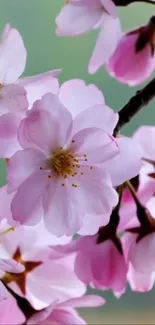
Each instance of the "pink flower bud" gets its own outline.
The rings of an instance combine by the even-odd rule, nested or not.
[[[128,84],[132,86],[139,84],[145,81],[151,74],[154,69],[155,63],[155,17],[153,16],[150,20],[146,26],[142,26],[138,28],[123,35],[118,44],[116,49],[114,53],[111,57],[107,65],[107,68],[110,74],[120,81]]]

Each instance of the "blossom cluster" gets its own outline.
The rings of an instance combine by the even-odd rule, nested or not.
[[[18,30],[6,24],[0,38],[0,158],[4,159],[6,166],[7,182],[0,190],[0,324],[20,325],[25,324],[86,324],[75,308],[97,307],[105,305],[105,299],[97,294],[87,295],[87,286],[92,289],[109,290],[118,298],[125,292],[128,283],[133,291],[145,292],[152,289],[155,279],[155,249],[155,126],[141,126],[131,138],[115,132],[120,118],[119,114],[107,106],[103,93],[93,84],[88,85],[81,79],[68,80],[61,84],[58,78],[61,72],[59,69],[28,77],[21,76],[25,68],[27,54],[23,39]],[[100,27],[101,31],[89,67],[89,72],[93,73],[104,63],[108,71],[120,81],[133,85],[141,82],[148,78],[154,69],[155,19],[151,18],[148,24],[122,35],[116,4],[110,0],[72,0],[66,4],[56,19],[57,35],[77,35],[85,33],[94,28]]]

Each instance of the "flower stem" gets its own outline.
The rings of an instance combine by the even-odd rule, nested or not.
[[[155,97],[155,78],[154,78],[142,89],[138,91],[137,91],[136,95],[131,98],[120,110],[118,113],[119,115],[119,120],[114,130],[114,136],[117,136],[118,133],[123,126],[127,123],[144,107],[148,105],[151,100]]]

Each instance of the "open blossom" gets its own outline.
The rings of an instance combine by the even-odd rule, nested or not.
[[[26,118],[21,122],[18,138],[23,151],[18,151],[10,160],[8,168],[8,193],[14,193],[11,208],[13,219],[23,224],[29,224],[33,225],[37,223],[43,215],[45,224],[50,231],[59,236],[64,234],[72,235],[79,231],[86,221],[93,220],[98,223],[94,228],[95,232],[109,221],[109,217],[113,208],[117,203],[118,196],[112,186],[120,185],[124,180],[136,175],[139,171],[140,167],[141,152],[137,144],[131,139],[123,137],[116,140],[112,137],[113,130],[117,122],[118,116],[103,103],[104,99],[100,91],[96,89],[93,85],[87,86],[81,81],[74,80],[63,84],[57,96],[50,94],[45,95],[42,100],[36,102]],[[97,94],[97,103],[95,106],[95,98],[90,107],[90,100],[88,95],[91,91]],[[77,93],[76,95],[75,88],[77,84]],[[78,102],[76,102],[77,95],[79,96]],[[85,105],[81,104],[83,98]],[[70,91],[73,84],[73,92]],[[102,104],[97,104],[102,100]]]
[[[37,324],[38,325],[40,324],[45,325],[51,323],[63,325],[63,324],[68,325],[85,325],[86,323],[83,318],[81,318],[77,311],[76,312],[75,308],[86,308],[91,307],[91,308],[95,307],[99,307],[104,305],[105,301],[102,297],[93,295],[86,295],[78,298],[74,298],[66,301],[64,303],[60,303],[56,302],[44,310],[37,313],[30,318],[27,323],[29,325],[33,325]]]
[[[155,67],[155,17],[153,16],[150,20],[147,25],[138,28],[123,35],[118,44],[116,48],[107,65],[107,68],[111,75],[120,81],[128,84],[132,86],[139,84],[143,82],[150,76],[153,71]]]
[[[20,148],[20,146],[17,137],[17,132],[21,119],[25,116],[27,109],[31,107],[34,101],[49,91],[57,93],[59,87],[57,79],[54,77],[60,72],[57,70],[48,72],[41,75],[20,79],[18,79],[24,71],[26,62],[26,50],[20,33],[14,28],[7,24],[4,29],[0,39],[0,60],[1,64],[0,69],[0,157],[9,158],[14,152]]]
[[[80,35],[88,32],[93,29],[100,28],[100,33],[91,59],[89,65],[89,72],[94,73],[108,60],[115,50],[116,46],[121,34],[119,19],[117,17],[117,9],[112,0],[71,0],[68,4],[63,7],[60,13],[56,19],[57,29],[56,33],[60,36],[69,36]]]
[[[57,300],[61,303],[69,299],[83,295],[86,289],[84,284],[78,279],[73,270],[74,262],[74,256],[70,257],[69,256],[62,259],[58,258],[53,260],[49,258],[50,254],[49,245],[55,244],[55,240],[54,237],[50,236],[44,228],[43,224],[33,227],[22,226],[18,227],[12,232],[7,233],[3,238],[3,241],[0,246],[0,256],[6,259],[11,257],[17,263],[21,263],[24,269],[20,274],[12,273],[12,270],[0,271],[0,277],[4,283],[14,291],[18,295],[27,299],[36,310],[39,310],[48,306]],[[64,242],[64,238],[59,239],[59,243]]]
[[[60,256],[76,253],[76,256],[74,268],[75,272],[81,281],[92,286],[97,289],[111,289],[115,294],[118,298],[125,291],[126,285],[126,281],[127,269],[126,264],[123,253],[115,244],[115,242],[107,235],[108,231],[107,227],[105,225],[105,232],[103,241],[99,243],[99,234],[92,236],[85,236],[73,241],[67,245],[63,246],[57,246],[51,249],[51,258],[57,258],[57,253],[59,257]]]
[[[54,234],[61,236],[64,234],[73,235],[81,228],[83,219],[85,215],[100,215],[104,216],[104,223],[107,223],[113,207],[117,204],[117,194],[112,185],[110,176],[103,164],[119,153],[119,148],[113,137],[109,135],[103,130],[95,127],[85,128],[78,130],[74,134],[74,121],[70,113],[61,103],[55,95],[51,94],[47,94],[40,100],[35,103],[27,118],[22,121],[19,131],[19,141],[24,150],[17,152],[10,160],[8,168],[8,193],[15,192],[12,202],[11,207],[13,218],[23,224],[35,225],[44,215],[44,221],[47,228]]]
[[[0,282],[0,324],[2,325],[6,324],[7,325],[20,325],[24,323],[25,323],[25,317],[24,315],[19,308],[15,299],[7,290],[4,285]]]

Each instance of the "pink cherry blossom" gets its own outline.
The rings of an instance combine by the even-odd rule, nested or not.
[[[0,283],[0,324],[2,325],[6,324],[7,325],[20,325],[24,323],[25,321],[25,317],[19,308],[14,297],[10,294],[1,282]]]
[[[19,141],[24,150],[17,152],[10,160],[8,168],[8,193],[14,192],[11,208],[13,219],[23,224],[28,224],[35,225],[44,215],[44,221],[47,229],[58,236],[75,234],[81,227],[85,215],[100,215],[104,216],[104,225],[108,222],[112,209],[117,203],[117,194],[112,186],[110,176],[106,168],[104,168],[104,163],[112,158],[119,153],[119,148],[113,137],[101,129],[93,127],[81,129],[74,134],[74,121],[70,113],[61,103],[55,95],[47,94],[40,100],[35,103],[33,108],[29,113],[28,117],[23,120],[19,131]]]
[[[87,284],[91,285],[97,289],[111,289],[115,294],[118,298],[125,291],[126,285],[126,281],[127,269],[126,264],[123,253],[119,251],[114,242],[108,237],[106,232],[107,239],[100,243],[98,241],[98,234],[93,236],[85,236],[73,241],[69,244],[64,246],[58,246],[53,248],[51,252],[51,258],[57,258],[57,252],[59,257],[68,254],[76,253],[75,265],[74,268],[76,273],[80,280]]]
[[[55,239],[50,234],[48,235],[42,224],[38,227],[32,227],[22,226],[18,227],[12,232],[7,233],[3,238],[3,241],[0,246],[0,256],[5,259],[12,258],[16,261],[19,261],[24,266],[25,271],[19,274],[13,274],[9,269],[6,271],[0,271],[0,276],[4,283],[14,291],[18,295],[27,299],[36,310],[40,310],[43,308],[47,307],[56,300],[57,300],[61,303],[69,299],[83,295],[86,289],[85,285],[78,279],[74,272],[74,256],[70,256],[63,258],[53,259],[49,258],[50,254],[49,244],[55,243]],[[64,242],[64,239],[59,239],[59,243]]]
[[[155,232],[149,234],[137,242],[137,234],[132,234],[128,233],[124,235],[123,242],[123,243],[126,259],[128,266],[128,280],[133,291],[136,291],[143,292],[151,290],[154,284],[155,278],[155,254],[154,250]]]
[[[57,28],[56,33],[60,36],[67,36],[80,35],[88,32],[93,29],[100,28],[100,33],[91,59],[89,65],[89,72],[94,73],[108,60],[114,51],[121,34],[119,20],[117,17],[117,9],[112,0],[77,0],[73,0],[63,7],[60,13],[56,19]]]
[[[26,59],[26,50],[21,36],[17,30],[8,25],[6,25],[0,39],[0,60],[1,64],[0,71],[0,157],[8,158],[20,148],[20,146],[17,137],[17,131],[21,120],[25,115],[29,105],[30,108],[34,101],[49,91],[56,93],[59,88],[58,82],[56,78],[54,78],[59,72],[59,70],[51,71],[42,75],[26,78],[20,80],[18,79],[25,69]]]
[[[150,76],[154,69],[155,65],[154,40],[155,31],[154,22],[154,18],[152,18],[147,25],[136,29],[123,35],[118,44],[116,48],[107,65],[107,68],[111,75],[120,81],[128,84],[132,86],[139,84],[143,82]]]
[[[104,201],[103,199],[100,212],[94,211],[90,211],[91,209],[88,196],[88,206],[82,208],[81,201],[79,207],[75,195],[81,195],[78,188],[74,191],[66,192],[62,181],[57,192],[52,194],[55,204],[52,205],[51,195],[53,178],[47,180],[47,173],[46,168],[38,171],[38,163],[40,168],[45,165],[51,155],[52,148],[57,151],[59,141],[59,148],[69,144],[64,144],[66,135],[62,133],[58,137],[64,137],[61,141],[57,138],[57,134],[54,128],[60,132],[68,133],[70,122],[72,125],[70,139],[71,150],[73,150],[74,136],[76,134],[81,135],[85,132],[91,131],[90,128],[97,128],[99,132],[104,132],[105,136],[116,152],[109,155],[106,147],[104,150],[104,158],[101,166],[109,177],[107,190],[111,186],[109,180],[115,186],[120,184],[128,179],[137,175],[141,166],[141,150],[138,145],[133,139],[122,137],[114,140],[112,134],[118,120],[118,114],[113,112],[110,108],[106,106],[103,95],[99,89],[93,85],[85,85],[84,81],[80,80],[70,80],[61,86],[58,93],[58,97],[50,95],[46,95],[42,101],[37,101],[34,106],[31,112],[28,112],[28,117],[22,121],[19,131],[19,136],[20,144],[26,150],[17,153],[11,160],[9,164],[9,182],[8,191],[15,195],[12,205],[13,218],[17,221],[36,224],[40,217],[44,214],[46,224],[48,229],[54,233],[59,231],[61,236],[64,233],[70,234],[67,224],[69,218],[70,226],[75,228],[72,233],[80,230],[80,234],[95,234],[99,227],[107,223],[109,219],[109,213],[107,209],[111,209],[113,204],[113,199],[116,200],[116,193],[110,198],[109,194],[104,191],[104,197],[108,195],[110,202],[105,211]],[[36,164],[37,171],[40,178],[36,175],[38,181],[42,183],[42,186],[38,185],[37,187],[40,192],[33,191],[32,198],[37,203],[27,204],[23,194],[22,195],[27,208],[23,214],[24,205],[20,206],[17,200],[14,208],[13,205],[20,192],[16,194],[12,192],[22,185],[24,179],[27,188],[27,175],[32,177],[32,170],[24,176],[25,170],[21,169],[31,156],[30,164],[34,165],[33,159],[37,159]],[[64,207],[65,201],[57,210],[58,194],[65,193],[60,196],[64,198],[67,194],[72,200],[67,201],[69,205]],[[76,200],[76,209],[74,206],[74,213],[78,215],[73,223],[69,215],[72,210],[72,202]],[[23,174],[24,178],[18,182],[18,176],[19,172]],[[18,184],[12,186],[14,179],[13,173],[15,173],[15,180]],[[89,175],[94,176],[94,169],[91,169]],[[18,219],[18,214],[23,216],[23,221]],[[85,166],[87,163],[87,157],[83,157]],[[55,226],[54,228],[51,210],[52,208]],[[72,176],[69,180],[74,186],[73,177]],[[22,213],[15,211],[15,209],[22,209]],[[60,225],[63,223],[63,228],[60,233]],[[95,171],[101,173],[97,166]],[[91,222],[92,227],[86,227]],[[18,174],[15,169],[18,165]],[[59,215],[61,209],[63,210],[60,217]],[[81,182],[85,176],[78,180]],[[59,217],[55,219],[54,215],[58,215]],[[23,161],[19,161],[19,155]],[[7,202],[6,196],[3,202]],[[42,136],[39,130],[43,131]],[[97,141],[92,146],[96,146]],[[110,155],[110,159],[105,156]],[[97,160],[93,154],[93,159]],[[34,199],[34,194],[38,196]],[[28,206],[31,211],[27,211]],[[83,204],[87,203],[84,199]],[[54,116],[57,111],[57,117]],[[26,169],[31,167],[27,165]],[[30,155],[25,156],[28,152]],[[67,218],[66,223],[63,221]],[[56,123],[55,117],[58,119]],[[94,161],[95,165],[98,161]],[[72,189],[76,189],[73,185]],[[100,203],[97,208],[99,210]],[[53,124],[53,129],[50,128]],[[64,106],[70,110],[65,109]],[[62,178],[67,182],[68,180]],[[68,209],[69,213],[65,211]],[[42,151],[42,154],[38,149]],[[83,150],[89,149],[85,148]]]
[[[86,324],[84,320],[79,315],[75,308],[99,307],[104,305],[105,304],[105,300],[99,296],[91,295],[86,295],[78,298],[74,298],[66,301],[64,303],[60,303],[56,302],[54,303],[46,309],[37,313],[30,318],[27,323],[29,325],[41,324],[43,325],[51,323],[62,324],[71,325],[75,324],[76,325],[82,325]]]

